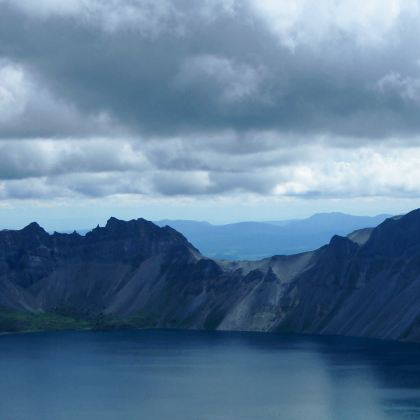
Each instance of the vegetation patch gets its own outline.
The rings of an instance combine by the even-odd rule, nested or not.
[[[151,320],[139,314],[127,317],[120,317],[101,314],[87,315],[83,317],[76,315],[63,314],[55,311],[43,313],[35,313],[0,309],[0,332],[23,332],[46,331],[81,330],[97,330],[120,329],[129,329],[150,328],[155,325]]]

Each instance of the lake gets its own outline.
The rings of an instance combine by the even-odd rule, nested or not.
[[[37,333],[0,336],[0,420],[197,420],[272,419],[295,420],[385,420],[420,419],[420,345],[360,339],[331,337],[291,336],[271,334],[152,330],[141,331]]]

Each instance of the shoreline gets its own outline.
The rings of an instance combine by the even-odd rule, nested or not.
[[[289,336],[306,338],[355,339],[359,339],[371,341],[380,341],[386,343],[402,343],[420,346],[420,341],[407,340],[403,339],[390,339],[368,336],[362,336],[331,334],[315,334],[301,333],[285,332],[269,331],[247,330],[220,330],[216,329],[212,330],[201,328],[182,328],[160,327],[134,327],[112,328],[99,328],[89,327],[91,328],[69,329],[42,329],[38,330],[6,331],[0,331],[0,338],[4,336],[27,334],[44,333],[78,332],[101,332],[144,331],[149,330],[162,331],[197,332],[220,333],[230,333],[263,335],[274,336]]]

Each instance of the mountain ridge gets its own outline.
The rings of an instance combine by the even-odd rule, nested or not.
[[[97,227],[84,236],[77,234],[48,233],[35,222],[18,231],[0,230],[0,306],[4,313],[17,313],[29,318],[56,316],[69,317],[93,328],[130,326],[137,327],[212,329],[351,335],[420,341],[420,250],[420,210],[415,210],[401,217],[388,219],[375,228],[354,232],[348,236],[333,235],[328,244],[315,250],[293,255],[277,255],[256,261],[221,261],[205,257],[180,233],[168,226],[160,227],[144,219],[126,221],[110,218],[104,227]],[[23,330],[24,326],[8,321],[0,322],[0,329]]]

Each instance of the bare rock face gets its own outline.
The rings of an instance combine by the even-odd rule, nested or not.
[[[152,321],[155,327],[269,331],[280,331],[317,334],[336,334],[420,341],[420,209],[404,216],[388,219],[376,228],[358,231],[346,237],[334,236],[328,244],[313,252],[287,256],[276,256],[258,261],[217,261],[206,258],[178,232],[169,227],[159,227],[143,219],[132,220],[127,222],[111,218],[104,227],[97,227],[84,236],[77,234],[49,234],[34,222],[20,231],[0,231],[0,309],[30,313],[47,313],[65,310],[80,317],[100,315],[124,318],[141,315]]]

